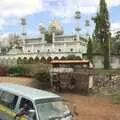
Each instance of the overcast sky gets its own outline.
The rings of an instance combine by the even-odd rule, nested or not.
[[[43,24],[46,28],[50,24],[52,20],[56,19],[59,20],[64,28],[66,34],[72,34],[76,31],[74,31],[75,24],[74,15],[75,11],[79,9],[81,13],[80,28],[81,26],[81,33],[85,33],[86,32],[85,23],[84,21],[88,19],[90,20],[90,26],[89,31],[92,31],[94,27],[94,25],[92,21],[91,22],[91,17],[95,16],[96,12],[98,8],[99,0],[2,0],[2,2],[0,4],[0,32],[1,36],[4,36],[9,33],[19,33],[21,32],[20,19],[21,17],[25,16],[27,20],[27,33],[30,34],[37,34],[39,33],[38,29],[38,25],[41,24]],[[113,30],[120,30],[120,0],[106,0],[108,7],[110,16],[111,28]]]

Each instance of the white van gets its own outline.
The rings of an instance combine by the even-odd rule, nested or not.
[[[45,91],[32,88],[20,85],[8,83],[1,83],[0,86],[0,119],[5,120],[13,120],[14,116],[20,111],[21,107],[25,104],[27,104],[29,108],[29,112],[28,116],[23,116],[18,119],[20,120],[57,120],[72,120],[73,118],[71,113],[66,104],[65,104],[63,99],[59,96],[55,94]]]

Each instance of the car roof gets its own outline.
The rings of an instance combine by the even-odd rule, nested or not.
[[[10,83],[0,83],[0,89],[4,90],[17,95],[22,96],[24,97],[32,100],[43,99],[57,98],[61,97],[53,93],[42,90],[37,89],[21,85]]]

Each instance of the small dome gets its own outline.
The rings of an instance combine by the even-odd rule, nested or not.
[[[49,27],[48,30],[50,32],[52,32],[52,27],[55,27],[56,28],[55,33],[57,35],[62,35],[64,32],[63,28],[60,23],[60,22],[56,20],[55,19]]]

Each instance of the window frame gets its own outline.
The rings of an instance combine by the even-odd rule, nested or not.
[[[0,90],[0,104],[3,104],[6,107],[12,110],[15,110],[17,106],[17,104],[19,100],[19,96],[13,93],[3,90],[2,89]],[[4,94],[11,95],[14,96],[12,103],[10,103],[10,104],[13,104],[15,106],[11,107],[9,104],[9,103],[7,103],[7,101],[9,101],[8,99],[7,101],[4,101],[5,100],[5,97],[4,100],[1,99],[3,95],[4,96]],[[17,99],[14,101],[14,99]],[[16,96],[17,98],[15,98]],[[4,102],[2,103],[2,102]],[[6,102],[6,103],[5,103]],[[15,103],[14,103],[15,102]]]
[[[21,96],[17,107],[18,107],[18,110],[19,112],[22,107],[20,107],[21,105],[20,106],[22,99],[26,99],[26,100],[31,102],[32,103],[32,107],[34,108],[31,108],[35,110],[35,117],[34,115],[35,119],[36,120],[38,119],[38,112],[37,114],[35,103],[31,100],[23,96]],[[34,120],[34,118],[32,119]]]

